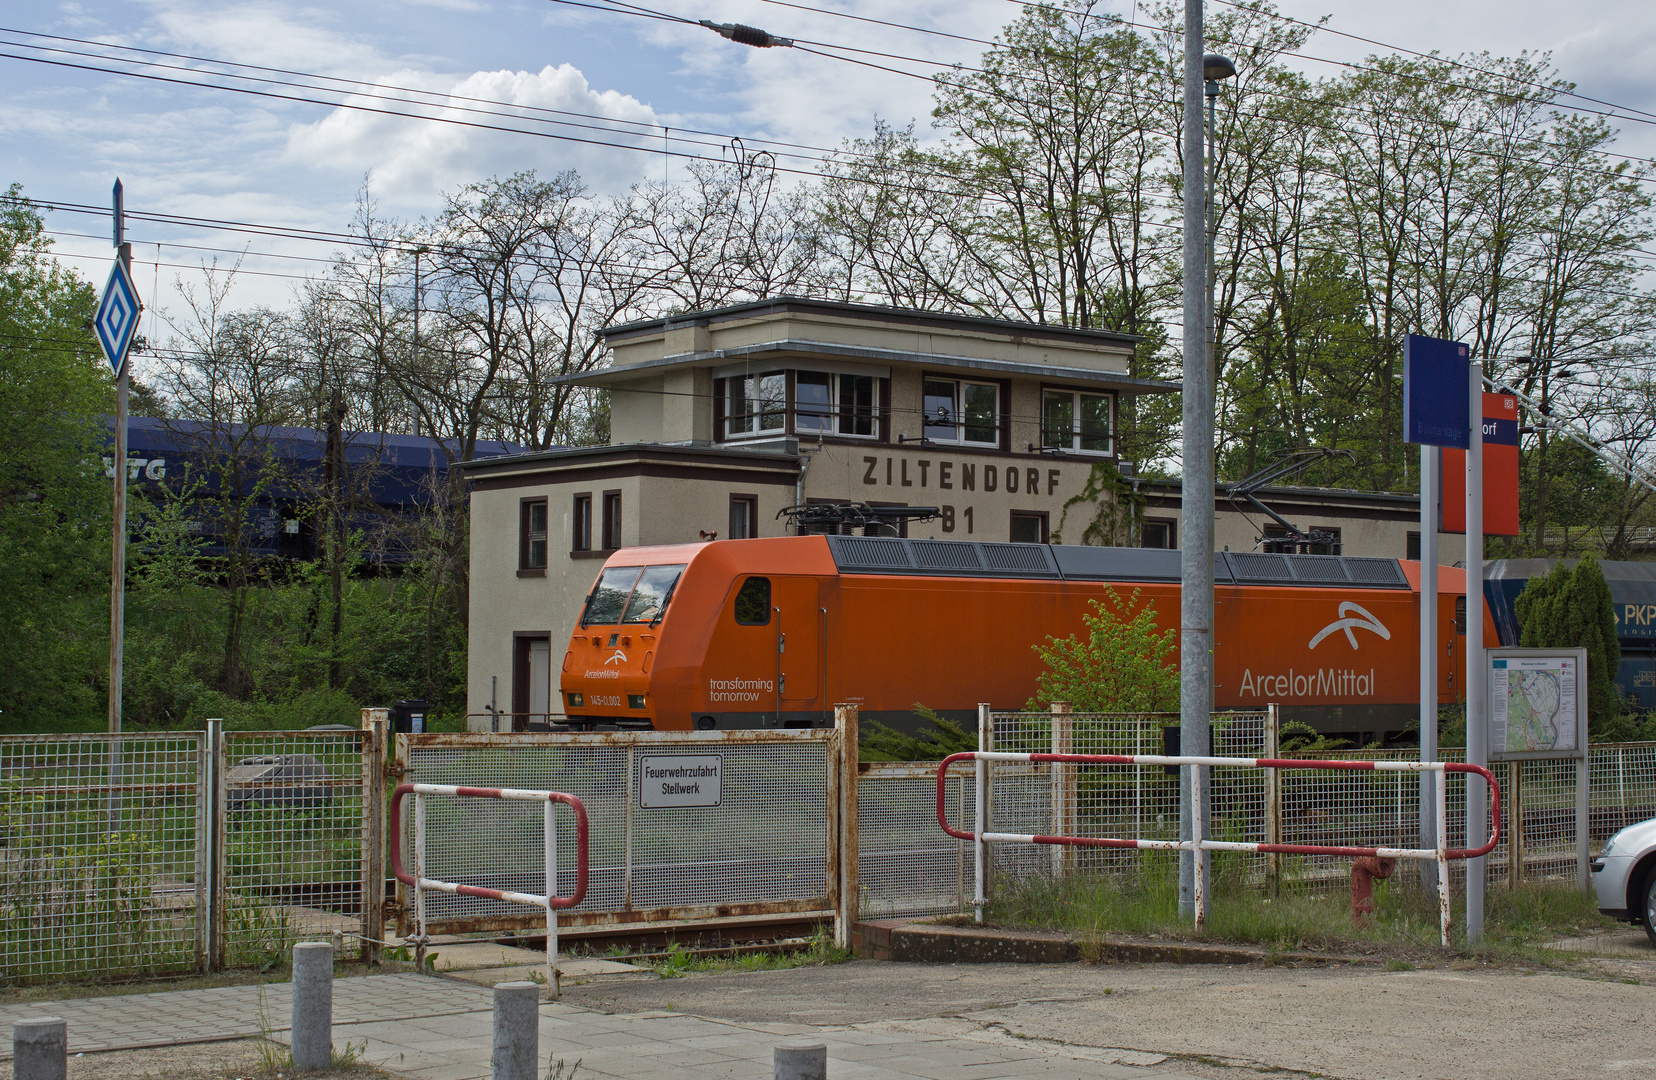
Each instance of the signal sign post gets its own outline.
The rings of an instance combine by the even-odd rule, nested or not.
[[[1467,708],[1467,763],[1486,766],[1487,748],[1482,670],[1483,594],[1483,402],[1481,366],[1471,363],[1467,345],[1409,334],[1405,349],[1405,440],[1421,445],[1420,704],[1422,762],[1437,760],[1437,536],[1439,528],[1436,485],[1440,446],[1465,450],[1465,495],[1467,638],[1465,651]],[[1484,858],[1470,859],[1467,869],[1467,940],[1478,941],[1482,933],[1485,877]],[[1487,834],[1487,784],[1475,776],[1468,781],[1467,847],[1481,846]],[[1421,846],[1435,844],[1435,776],[1421,773]]]
[[[131,248],[124,240],[123,184],[117,178],[113,190],[113,243],[118,256],[93,319],[94,334],[116,378],[116,412],[112,463],[114,499],[113,503],[108,728],[109,734],[120,734],[121,724],[124,630],[124,583],[125,567],[129,372],[126,363],[142,307],[130,274]]]

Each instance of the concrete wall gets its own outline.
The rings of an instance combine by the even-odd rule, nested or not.
[[[619,489],[622,499],[622,539],[624,547],[698,542],[700,530],[727,536],[730,494],[756,495],[761,536],[784,535],[784,523],[775,519],[776,512],[794,501],[793,479],[757,473],[746,479],[697,479],[685,476],[592,476],[616,470],[612,462],[579,470],[523,476],[520,486],[479,488],[471,494],[470,631],[468,646],[468,710],[472,730],[490,730],[486,712],[491,703],[505,713],[512,710],[513,642],[515,634],[547,634],[551,643],[554,677],[585,600],[609,552],[573,552],[573,507],[575,494],[589,491],[593,497],[593,543],[600,543],[603,492]],[[519,574],[519,508],[523,499],[547,498],[549,517],[549,551],[545,575]]]
[[[1060,526],[1066,501],[1083,491],[1093,465],[1093,460],[970,450],[939,446],[921,447],[874,443],[855,445],[826,443],[820,452],[812,452],[804,486],[805,498],[940,507],[944,516],[932,521],[911,523],[907,534],[912,538],[1008,541],[1013,511],[1046,512],[1052,529]],[[1030,491],[1030,470],[1034,471],[1036,490]],[[1009,472],[1016,490],[1007,492]]]

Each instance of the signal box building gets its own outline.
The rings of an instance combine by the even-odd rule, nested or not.
[[[614,357],[611,367],[568,380],[611,393],[611,443],[604,446],[516,454],[463,464],[472,486],[468,709],[472,730],[522,730],[559,714],[558,681],[570,636],[604,561],[620,548],[786,535],[792,531],[863,532],[940,540],[1049,542],[1057,529],[1075,543],[1081,528],[1065,504],[1085,490],[1094,467],[1118,468],[1116,432],[1120,404],[1131,395],[1176,392],[1179,385],[1133,378],[1126,373],[1135,338],[1119,334],[817,300],[778,298],[607,328],[602,334]],[[1215,549],[1418,558],[1418,497],[1306,488],[1265,488],[1259,497],[1288,520],[1336,541],[1332,547],[1307,549],[1272,533],[1281,528],[1244,505],[1217,503]],[[1126,528],[1139,547],[1177,548],[1180,484],[1131,477],[1139,497]],[[935,518],[877,525],[824,521],[798,527],[780,512],[801,506],[815,512],[850,503],[891,515],[906,507],[936,507]],[[1439,560],[1451,564],[1460,558],[1460,538],[1444,536]]]
[[[817,300],[780,298],[606,328],[602,335],[613,355],[613,366],[570,380],[611,392],[611,445],[515,455],[465,465],[473,486],[468,710],[474,730],[520,730],[557,709],[557,665],[603,560],[621,547],[787,535],[794,527],[778,514],[786,507],[858,503],[877,508],[937,507],[935,519],[885,526],[917,538],[1045,542],[1059,524],[1065,502],[1082,491],[1095,464],[1115,465],[1117,411],[1126,395],[1177,391],[1177,384],[1131,378],[1126,371],[1136,339],[1128,335]],[[849,525],[818,525],[817,531],[852,531]]]

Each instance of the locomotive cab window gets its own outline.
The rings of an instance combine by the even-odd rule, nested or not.
[[[642,571],[641,567],[614,567],[604,569],[587,600],[580,625],[607,625],[619,623],[633,589]]]
[[[654,623],[660,621],[671,599],[672,593],[685,566],[681,564],[653,566],[645,568],[639,577],[625,608],[621,623]]]
[[[685,568],[684,564],[643,567],[615,567],[604,569],[587,600],[580,625],[613,625],[623,623],[654,623],[659,621],[670,601],[680,575]]]
[[[771,583],[769,578],[756,576],[747,578],[736,595],[734,606],[735,621],[742,625],[768,625],[771,620]]]

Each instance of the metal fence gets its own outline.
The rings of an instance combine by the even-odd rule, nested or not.
[[[14,983],[201,971],[223,967],[266,966],[284,960],[293,941],[341,934],[366,950],[379,935],[381,772],[378,735],[370,731],[222,733],[214,720],[205,733],[7,736],[0,739],[0,981]]]
[[[206,733],[0,736],[0,983],[154,974],[269,964],[299,939],[337,936],[371,956],[382,934],[386,768],[425,783],[559,788],[581,797],[591,813],[589,897],[560,921],[567,927],[677,927],[794,918],[847,920],[967,909],[975,870],[971,846],[950,838],[935,823],[935,762],[856,765],[854,710],[846,707],[836,730],[766,732],[399,735],[397,760],[387,763],[383,719],[357,731]],[[1413,845],[1418,831],[1419,779],[1397,773],[1270,773],[1213,770],[1213,838],[1290,844]],[[1178,778],[1161,767],[996,766],[989,791],[996,830],[1162,839],[1176,835]],[[427,825],[430,875],[487,887],[535,891],[544,848],[539,808],[492,802],[431,807]],[[1570,878],[1576,866],[1574,761],[1495,765],[1508,807],[1502,844],[1486,861],[1491,883]],[[1172,715],[1005,713],[988,717],[986,748],[1015,752],[1157,754]],[[1656,742],[1592,747],[1588,831],[1595,847],[1623,826],[1656,816]],[[1220,885],[1344,888],[1350,862],[1335,858],[1218,854],[1214,866]],[[1144,865],[1133,851],[1003,845],[993,848],[993,878],[1136,872]],[[717,758],[720,790],[712,805],[662,805],[643,791],[645,758]],[[538,918],[487,900],[442,895],[428,901],[432,930],[441,933],[529,928]],[[1264,757],[1275,745],[1270,713],[1215,714],[1212,750],[1221,756]],[[975,815],[973,786],[963,777],[945,792],[947,814],[964,829]],[[1465,842],[1464,787],[1453,784],[1448,819],[1452,845]],[[562,837],[560,891],[573,886],[574,838]],[[1339,751],[1328,757],[1407,760],[1409,751]],[[412,929],[404,896],[392,910],[405,934]]]
[[[936,762],[894,763],[874,762],[860,767],[857,806],[858,827],[859,911],[863,919],[964,910],[971,901],[974,866],[973,845],[949,837],[938,828],[936,817]],[[970,824],[975,813],[975,793],[969,777],[960,777],[950,784],[946,808],[952,822]]]
[[[0,739],[0,977],[9,982],[32,982],[88,976],[111,977],[190,971],[202,965],[206,947],[202,889],[207,878],[200,838],[204,827],[203,734],[169,735],[61,735],[11,736]]]
[[[1216,768],[1211,771],[1211,837],[1221,840],[1309,845],[1418,846],[1420,786],[1418,775],[1384,772],[1310,772]],[[1175,770],[1146,766],[1077,771],[1076,765],[994,766],[991,810],[997,830],[1046,831],[1068,835],[1168,839],[1178,832],[1178,777]],[[1484,863],[1490,883],[1569,879],[1577,873],[1575,784],[1577,761],[1499,762],[1490,766],[1507,797],[1502,841]],[[1163,729],[1177,725],[1178,715],[1177,714],[993,713],[991,748],[1018,753],[1142,754],[1163,752]],[[1656,744],[1603,744],[1591,748],[1589,840],[1595,847],[1626,824],[1656,816]],[[1334,857],[1216,854],[1216,875],[1238,884],[1344,888],[1350,861]],[[1130,872],[1141,866],[1141,856],[1132,851],[1004,846],[993,851],[994,875],[1007,880],[1041,873]],[[1279,745],[1276,715],[1270,712],[1214,714],[1211,751],[1218,756],[1276,756]],[[1296,752],[1282,756],[1350,760],[1415,760],[1418,750]],[[1448,826],[1452,847],[1465,844],[1465,787],[1450,785]],[[1464,761],[1464,751],[1448,747],[1439,756],[1446,761]]]
[[[216,914],[215,961],[227,967],[266,967],[285,958],[296,940],[339,937],[348,955],[370,949],[381,935],[378,897],[383,893],[380,846],[382,764],[375,732],[360,730],[224,732],[220,738],[216,784],[219,827],[213,831],[218,868],[213,905]]]
[[[513,787],[551,786],[581,799],[589,815],[588,891],[583,903],[560,914],[560,926],[577,934],[582,927],[771,919],[781,916],[830,919],[838,910],[841,759],[842,742],[838,730],[469,734],[398,735],[398,754],[404,781]],[[479,887],[529,892],[543,886],[541,807],[487,800],[433,803],[426,811],[425,875]],[[425,897],[427,926],[435,934],[530,928],[544,920],[500,901],[443,893]],[[683,768],[701,770],[701,791],[664,793],[657,776]],[[559,835],[559,893],[567,895],[574,882],[574,836]],[[399,931],[411,932],[409,890],[398,887]]]

